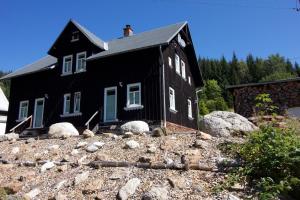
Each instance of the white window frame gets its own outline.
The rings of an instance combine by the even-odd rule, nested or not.
[[[21,121],[28,117],[28,115],[29,101],[27,100],[23,100],[25,101],[20,101],[19,105],[19,109],[18,120],[16,121]],[[27,103],[26,110],[26,115],[22,116],[21,115],[22,104],[25,104],[23,103]]]
[[[185,69],[186,71],[185,64],[185,63],[182,59],[181,62],[181,71],[182,77],[185,81],[186,79],[186,72]]]
[[[190,86],[191,84],[191,78],[192,77],[188,76],[188,82]]]
[[[171,112],[177,113],[176,106],[175,94],[175,90],[171,87],[169,87],[169,108]],[[172,92],[173,94],[171,95],[170,93]]]
[[[64,98],[63,111],[63,115],[67,115],[70,114],[71,108],[71,94],[69,93],[65,94],[64,93]],[[66,111],[67,100],[67,97],[69,97],[69,109],[70,110]]]
[[[189,98],[187,101],[188,107],[188,117],[189,119],[193,119],[192,110],[192,102]]]
[[[76,72],[75,73],[85,72],[86,70],[86,51],[82,52],[76,54]],[[80,55],[84,55],[84,61],[83,64],[84,62],[84,67],[79,69],[79,56],[82,56]]]
[[[126,108],[125,106],[124,110],[131,110],[142,109],[143,107],[142,103],[141,102],[141,83],[139,82],[137,83],[127,84],[127,97]],[[135,87],[138,86],[139,90],[135,92],[134,93],[138,92],[139,94],[139,98],[138,103],[130,104],[130,88]],[[135,99],[135,93],[134,95],[134,101]]]
[[[181,75],[180,70],[180,58],[177,53],[176,55],[175,53],[175,69],[177,74]]]
[[[73,42],[80,40],[79,39],[79,31],[74,31],[73,33],[72,31],[71,42]],[[76,38],[73,36],[78,36]]]
[[[168,64],[171,69],[173,66],[173,62],[171,57],[168,57]]]
[[[63,75],[68,75],[72,74],[73,62],[73,55],[66,55],[68,56],[64,56],[63,59],[62,76]],[[65,71],[65,64],[66,64],[65,60],[69,58],[71,58],[71,62],[70,71]]]
[[[80,113],[81,105],[81,92],[75,92],[74,95],[74,101],[73,112],[76,113]],[[78,100],[79,102],[79,105],[78,103],[79,106],[77,111],[76,109],[76,104]],[[79,95],[79,100],[77,98]]]

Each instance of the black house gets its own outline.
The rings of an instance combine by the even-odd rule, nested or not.
[[[25,127],[31,127],[36,129],[49,127],[52,123],[63,122],[72,122],[78,129],[87,127],[91,129],[109,125],[118,124],[133,120],[144,120],[152,125],[163,126],[169,129],[179,129],[184,130],[197,128],[197,105],[196,88],[202,86],[203,83],[187,22],[183,22],[137,34],[134,34],[129,24],[123,30],[123,37],[106,42],[102,40],[73,20],[70,20],[49,50],[48,55],[33,63],[25,66],[1,78],[11,80],[11,86],[8,116],[6,132],[13,131],[20,124]]]

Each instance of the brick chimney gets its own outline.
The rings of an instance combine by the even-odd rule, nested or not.
[[[133,35],[133,31],[130,25],[126,25],[124,29],[123,27],[124,35],[123,33],[124,37],[132,36]]]

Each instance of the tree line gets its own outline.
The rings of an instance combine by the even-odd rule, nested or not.
[[[9,98],[10,90],[10,81],[8,80],[4,80],[6,81],[0,81],[0,87],[6,96],[8,98]],[[4,76],[9,73],[11,72],[5,72],[1,70],[0,71],[0,78]]]
[[[232,97],[230,93],[226,90],[226,86],[230,85],[234,85],[252,83],[263,82],[300,77],[300,67],[297,62],[293,63],[288,59],[278,54],[273,54],[264,59],[265,58],[255,57],[251,54],[248,55],[245,60],[241,59],[238,59],[235,53],[233,53],[231,60],[227,60],[224,56],[219,59],[214,59],[198,57],[199,66],[201,70],[204,81],[207,83],[208,80],[215,80],[220,87],[222,96],[225,100],[229,107],[232,107]]]

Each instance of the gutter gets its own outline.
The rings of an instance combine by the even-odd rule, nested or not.
[[[165,84],[165,70],[164,59],[162,51],[162,45],[159,46],[161,60],[162,62],[162,85],[163,89],[162,87],[163,95],[163,114],[162,112],[163,116],[163,127],[166,127],[166,95],[165,91],[166,93],[165,89],[166,91]]]

